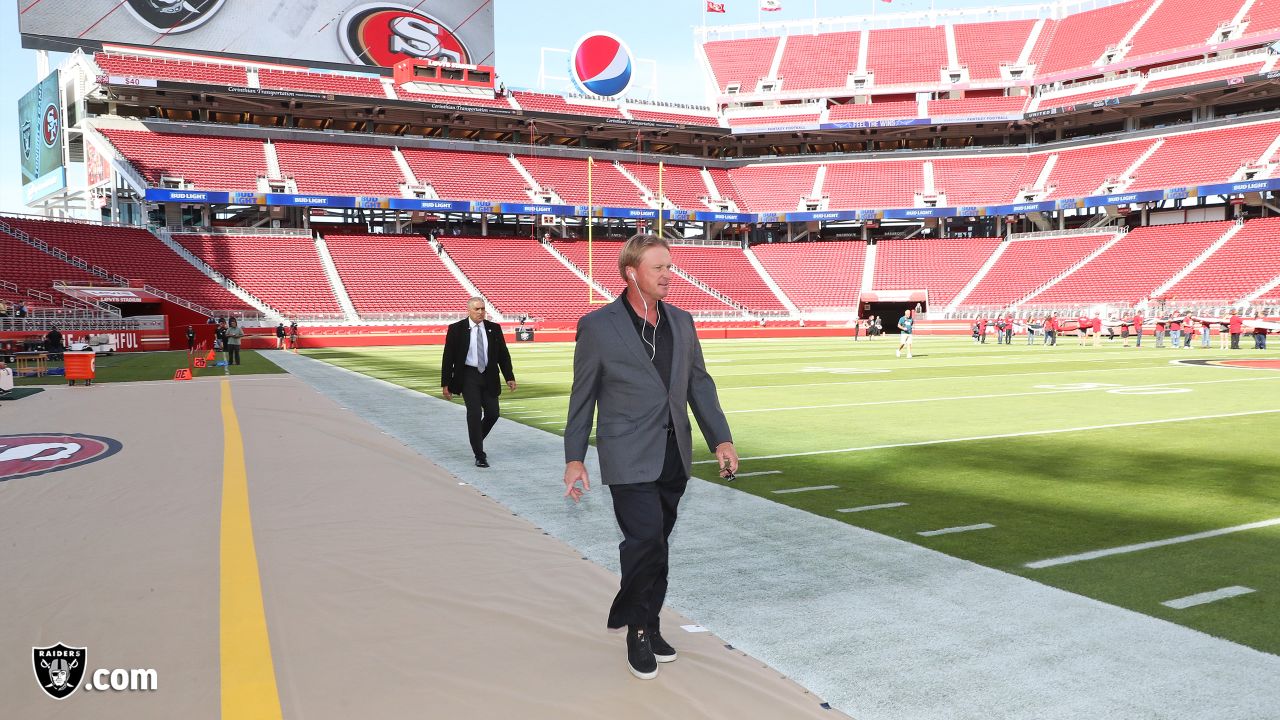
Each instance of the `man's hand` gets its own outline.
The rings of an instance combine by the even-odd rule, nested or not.
[[[507,381],[507,385],[510,391],[514,392],[517,388],[517,382],[513,379]]]
[[[731,442],[723,442],[717,446],[715,453],[719,467],[721,477],[725,477],[731,474],[736,474],[739,465],[739,461],[736,450]]]
[[[566,489],[565,496],[573,499],[575,503],[579,501],[583,494],[590,489],[588,475],[583,463],[579,461],[571,461],[566,464],[564,479]],[[576,486],[579,481],[582,487]]]
[[[448,401],[452,399],[452,394],[450,390],[446,385],[442,389],[442,395],[444,399]]]

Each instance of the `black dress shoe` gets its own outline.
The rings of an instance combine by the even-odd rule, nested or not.
[[[491,467],[490,466],[486,459],[482,458],[477,458],[475,462],[476,467],[485,468]]]
[[[657,661],[650,645],[650,638],[645,630],[630,630],[627,635],[628,663],[628,668],[635,677],[646,680],[655,678],[658,673]]]

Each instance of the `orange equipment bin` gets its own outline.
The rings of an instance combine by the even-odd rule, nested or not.
[[[65,371],[65,375],[70,385],[74,385],[77,380],[84,380],[86,386],[90,385],[95,377],[95,352],[90,351],[63,352]]]

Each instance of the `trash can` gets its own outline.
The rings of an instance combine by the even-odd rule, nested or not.
[[[77,380],[83,380],[86,386],[90,386],[95,376],[95,363],[96,353],[92,351],[67,351],[63,353],[65,373],[69,385],[75,385]]]

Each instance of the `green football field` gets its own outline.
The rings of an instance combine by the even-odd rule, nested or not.
[[[1214,350],[1186,350],[1078,347],[1071,337],[1057,347],[975,344],[967,338],[920,337],[912,360],[894,358],[895,340],[805,339],[705,341],[704,352],[743,459],[736,489],[1277,654],[1280,650],[1280,575],[1274,570],[1280,543],[1280,350]],[[571,377],[573,344],[512,345],[518,392],[503,395],[503,417],[556,433],[563,431]],[[307,354],[420,391],[438,394],[440,347],[321,349]],[[695,476],[720,482],[695,430]],[[1267,360],[1254,367],[1178,363],[1174,360]],[[1186,598],[1186,608],[1161,604]]]

